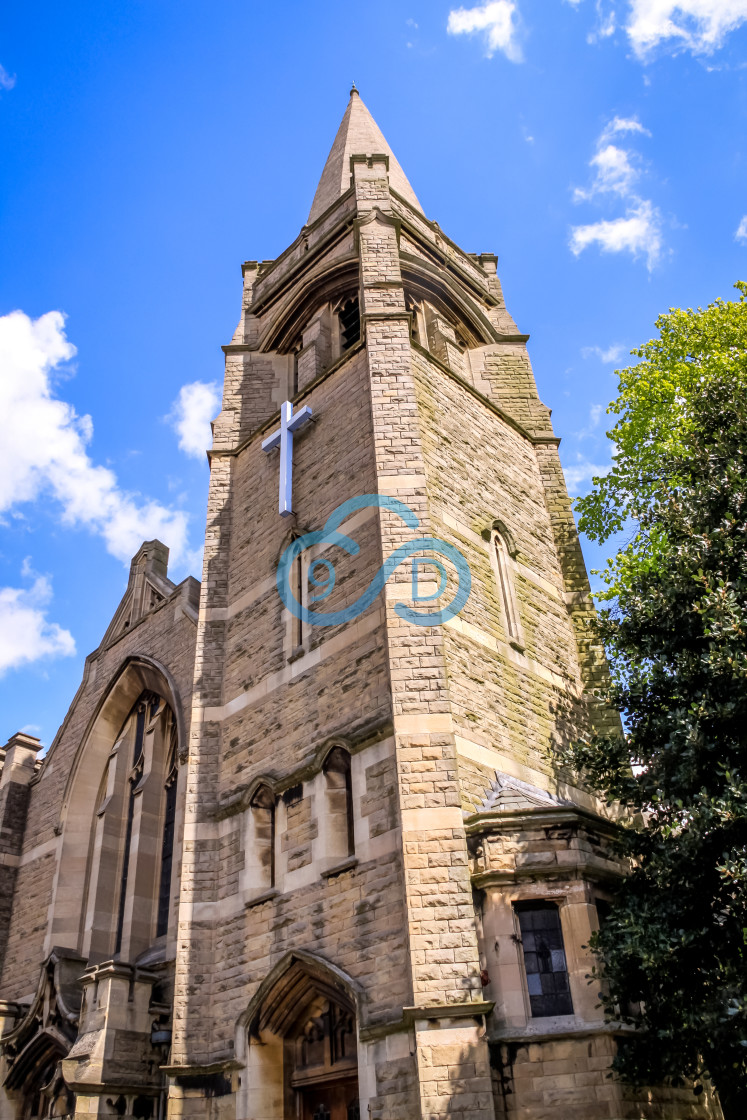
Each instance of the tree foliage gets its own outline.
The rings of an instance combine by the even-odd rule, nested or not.
[[[594,943],[604,977],[603,1003],[609,1016],[635,1026],[614,1063],[622,1077],[639,1085],[686,1077],[701,1091],[704,1077],[713,1079],[727,1116],[747,1116],[747,476],[747,284],[738,284],[739,301],[718,301],[702,310],[673,310],[657,319],[658,336],[633,353],[641,360],[620,374],[619,396],[607,410],[618,418],[610,434],[615,449],[612,470],[577,504],[582,532],[602,542],[626,528],[631,537],[602,574],[606,585],[596,626],[607,653],[612,678],[606,699],[623,717],[621,736],[598,736],[571,748],[569,761],[599,793],[630,811],[619,842],[633,869]]]

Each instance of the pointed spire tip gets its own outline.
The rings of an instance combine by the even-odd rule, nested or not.
[[[389,155],[389,176],[391,188],[422,214],[422,209],[413,190],[387,142],[359,94],[357,86],[353,82],[349,102],[323,170],[306,224],[312,225],[331,205],[351,188],[351,156],[381,153]]]

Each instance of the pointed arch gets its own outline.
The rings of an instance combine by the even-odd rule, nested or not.
[[[236,1057],[243,1065],[236,1116],[261,1116],[263,1120],[285,1120],[291,1101],[293,1115],[329,1115],[329,1110],[317,1111],[321,1102],[342,1104],[349,1116],[358,1114],[358,1024],[363,992],[351,977],[322,957],[299,949],[287,953],[267,975],[238,1021],[235,1046]]]
[[[5,1066],[3,1088],[17,1107],[18,1120],[34,1120],[56,1115],[69,1115],[72,1111],[72,1095],[61,1077],[59,1063],[65,1058],[74,1042],[78,1029],[82,995],[79,978],[85,962],[74,954],[56,949],[42,964],[35,996],[20,1020],[0,1040]]]
[[[258,1039],[261,1031],[266,1029],[282,1037],[318,994],[325,994],[359,1017],[364,993],[360,985],[341,969],[319,955],[297,949],[289,952],[275,965],[259,986],[246,1009],[239,1018],[238,1026],[240,1034]]]
[[[416,302],[424,301],[430,304],[464,335],[469,348],[479,347],[497,341],[499,336],[480,305],[465,293],[464,287],[455,283],[446,270],[420,257],[415,258],[403,251],[401,269],[406,296]]]
[[[490,559],[498,592],[503,626],[508,642],[516,649],[522,651],[525,647],[518,600],[514,583],[515,560],[517,552],[513,537],[501,520],[494,520],[490,533]]]
[[[492,524],[492,530],[500,533],[504,541],[508,551],[512,559],[516,559],[518,554],[518,549],[513,534],[503,520],[499,519],[495,519]]]
[[[139,693],[148,690],[158,693],[168,702],[176,718],[178,739],[180,744],[187,744],[187,738],[184,711],[178,687],[169,669],[156,659],[146,654],[133,654],[124,658],[111,677],[108,687],[103,691],[81,739],[70,768],[63,796],[58,828],[63,830],[68,810],[71,794],[78,776],[82,757],[89,752],[98,724],[102,722],[116,735]],[[115,696],[115,691],[121,687],[127,690],[131,698],[129,706],[123,697]]]
[[[163,788],[167,778],[164,768],[171,762],[176,771],[172,778],[178,780],[178,760],[187,740],[182,702],[172,676],[164,666],[147,655],[132,655],[123,660],[101,696],[76,752],[66,785],[57,829],[60,839],[46,951],[56,944],[88,954],[90,937],[85,934],[88,901],[80,888],[90,878],[94,848],[92,839],[95,821],[101,822],[107,812],[128,811],[120,803],[130,785],[148,808],[144,821],[151,832],[163,831],[163,801],[169,799]],[[143,760],[129,758],[133,747],[120,739],[140,697],[156,697],[164,720],[162,731],[158,731],[157,755]],[[142,868],[132,870],[131,883],[143,883]],[[147,768],[133,783],[134,769],[139,765]],[[105,779],[111,787],[102,798],[102,783]],[[159,790],[145,788],[150,777]],[[113,832],[108,841],[100,837],[102,843],[115,844]],[[175,743],[167,728],[173,724]],[[155,884],[157,873],[154,865],[152,878]],[[158,887],[153,886],[154,906]],[[148,936],[143,930],[140,940]]]
[[[351,756],[348,749],[339,745],[333,745],[328,751],[323,763],[322,772],[324,778],[325,848],[325,859],[334,862],[353,856],[355,851],[355,830]]]
[[[276,795],[271,784],[265,781],[253,782],[253,791],[248,795],[244,833],[244,867],[242,873],[242,891],[245,903],[276,889]]]
[[[298,335],[319,307],[328,302],[334,303],[350,292],[359,294],[360,282],[358,255],[354,255],[343,260],[337,260],[311,271],[301,282],[294,285],[291,298],[284,307],[280,307],[260,339],[259,349],[263,351],[276,351],[286,353],[290,351]]]

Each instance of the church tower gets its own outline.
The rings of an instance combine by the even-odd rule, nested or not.
[[[556,749],[596,718],[590,693],[604,667],[585,634],[592,601],[547,408],[539,401],[523,335],[506,308],[493,254],[466,254],[431,221],[358,93],[353,89],[303,229],[277,260],[245,262],[241,319],[227,347],[223,408],[215,423],[190,733],[179,911],[169,1109],[173,1117],[225,1116],[242,1120],[407,1120],[641,1116],[639,1105],[606,1078],[615,1036],[601,1020],[587,947],[620,869],[605,850],[611,824],[594,800],[557,767]]]
[[[558,763],[564,743],[612,719],[593,699],[606,669],[586,626],[594,609],[548,412],[538,397],[525,342],[505,306],[494,254],[465,254],[426,216],[400,165],[354,88],[305,225],[277,260],[245,262],[241,319],[226,352],[223,406],[214,426],[203,579],[170,580],[166,543],[146,540],[133,559],[127,586],[50,749],[21,731],[0,750],[0,1120],[634,1120],[709,1120],[720,1113],[686,1088],[633,1091],[608,1076],[620,1032],[601,1017],[588,947],[623,870],[610,853],[615,820]]]

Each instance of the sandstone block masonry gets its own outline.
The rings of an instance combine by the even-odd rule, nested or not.
[[[222,409],[214,424],[202,586],[167,581],[163,545],[149,541],[135,559],[129,587],[56,741],[38,770],[33,742],[9,745],[0,793],[0,872],[12,890],[2,985],[3,1120],[55,1114],[254,1120],[467,1120],[713,1116],[713,1102],[698,1103],[685,1091],[626,1093],[607,1076],[618,1040],[588,985],[588,941],[625,870],[608,853],[616,822],[558,763],[558,748],[581,731],[614,724],[590,697],[606,668],[584,625],[593,607],[548,411],[538,397],[525,342],[506,308],[493,254],[465,254],[430,220],[355,90],[320,182],[307,225],[276,261],[245,261],[241,319],[228,346]],[[388,557],[415,537],[437,538],[460,551],[471,572],[471,593],[459,615],[426,626],[410,613],[448,605],[458,584],[455,569],[402,563],[364,610],[355,607]],[[278,515],[279,452],[262,450],[286,400],[314,415],[294,439],[292,516]],[[295,538],[317,533],[290,568],[290,590],[306,613],[288,611],[277,590],[278,561]],[[360,499],[335,540],[320,539],[326,520],[347,499]]]

